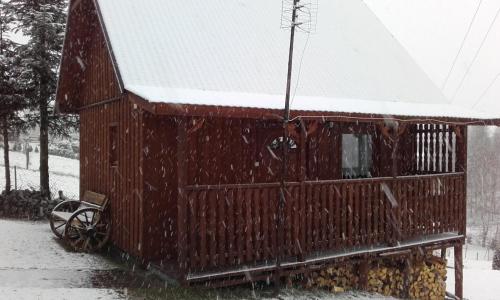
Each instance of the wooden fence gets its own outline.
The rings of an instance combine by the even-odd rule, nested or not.
[[[186,230],[187,236],[186,255],[187,267],[192,272],[262,262],[275,259],[280,249],[288,256],[294,256],[301,259],[312,253],[387,244],[445,232],[462,232],[465,216],[464,173],[393,178],[287,183],[285,212],[284,235],[278,235],[277,218],[280,184],[225,185],[219,186],[187,186],[187,211]]]

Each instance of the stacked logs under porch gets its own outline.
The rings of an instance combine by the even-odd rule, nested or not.
[[[463,299],[463,264],[462,255],[463,239],[456,242],[445,242],[398,250],[364,254],[342,257],[315,263],[311,262],[298,267],[285,267],[278,270],[273,266],[248,267],[243,269],[241,274],[235,270],[227,272],[193,275],[182,283],[192,285],[202,285],[206,287],[224,287],[254,281],[271,281],[279,272],[279,277],[286,278],[288,285],[297,285],[308,288],[319,288],[326,289],[334,293],[340,293],[351,290],[362,290],[375,293],[389,295],[406,299],[441,299],[458,300]],[[447,274],[446,265],[446,249],[454,249],[454,274]],[[447,276],[455,276],[455,294],[447,293],[445,284]],[[435,256],[440,250],[441,256]]]
[[[449,299],[462,299],[461,283],[459,279],[462,273],[460,268],[456,274],[458,284],[456,292],[456,296],[446,292],[447,264],[444,253],[439,257],[435,256],[431,250],[421,255],[413,253],[404,257],[388,257],[373,261],[366,260],[354,263],[349,261],[318,271],[310,273],[305,278],[307,288],[317,288],[329,290],[333,293],[340,293],[352,290],[361,290],[382,295],[403,298],[428,300]],[[460,255],[461,250],[456,248],[456,255]],[[461,259],[457,259],[457,262],[461,264]]]

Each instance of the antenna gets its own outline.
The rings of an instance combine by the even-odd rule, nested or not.
[[[318,0],[282,0],[281,28],[286,29],[290,29],[290,41],[287,80],[284,115],[283,123],[284,137],[281,146],[283,152],[279,204],[278,202],[277,233],[279,246],[276,261],[275,283],[278,290],[280,288],[281,268],[281,262],[283,258],[284,224],[285,218],[284,214],[286,202],[286,182],[288,175],[288,160],[290,140],[289,135],[290,111],[291,82],[292,78],[293,60],[295,33],[298,30],[309,34],[316,29],[316,24],[318,5]]]
[[[302,32],[309,33],[314,33],[316,30],[317,18],[318,4],[318,0],[299,0],[295,5],[294,0],[282,0],[281,29],[289,29],[293,27],[298,30]],[[296,17],[295,22],[293,19],[294,9],[296,13]]]

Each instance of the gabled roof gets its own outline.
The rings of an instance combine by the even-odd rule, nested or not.
[[[281,29],[282,0],[97,0],[104,27],[125,89],[151,102],[159,103],[270,109],[278,109],[284,106],[289,40],[289,31]],[[329,0],[319,2],[317,30],[312,35],[297,33],[292,110],[406,116],[471,118],[478,119],[493,118],[488,115],[451,105],[439,90],[365,4],[360,0]]]

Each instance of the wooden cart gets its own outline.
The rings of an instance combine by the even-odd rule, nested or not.
[[[97,251],[103,248],[110,238],[111,230],[111,224],[106,213],[106,208],[108,203],[107,196],[89,191],[86,191],[81,201],[71,200],[65,201],[56,206],[51,214],[50,221],[50,225],[52,230],[57,237],[64,239],[71,248],[76,251],[93,252]]]

